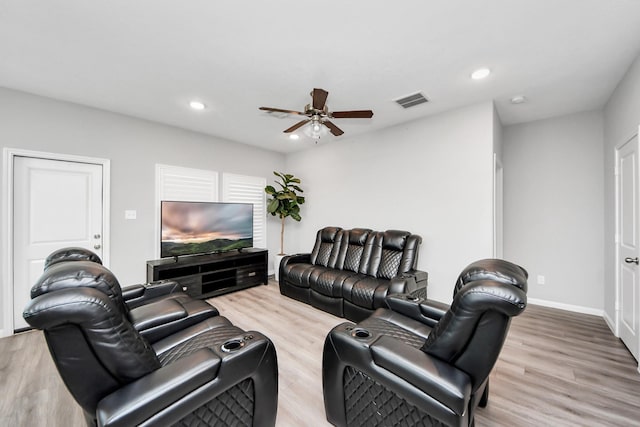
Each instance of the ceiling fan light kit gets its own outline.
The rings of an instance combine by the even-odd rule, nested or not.
[[[307,117],[285,130],[284,133],[291,133],[308,124],[309,133],[311,137],[316,139],[320,137],[324,128],[326,128],[335,136],[339,136],[345,133],[328,119],[353,118],[371,118],[374,113],[370,110],[358,110],[348,111],[330,112],[326,103],[328,92],[322,89],[316,88],[310,93],[312,99],[312,103],[305,106],[304,112],[268,107],[261,107],[258,109],[269,112],[275,112],[305,116]]]

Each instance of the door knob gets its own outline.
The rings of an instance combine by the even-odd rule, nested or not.
[[[101,245],[99,244],[95,244],[94,247],[94,249],[100,249],[101,247]]]
[[[632,263],[639,264],[639,258],[637,257],[633,258],[629,257],[626,257],[624,261],[627,263]]]

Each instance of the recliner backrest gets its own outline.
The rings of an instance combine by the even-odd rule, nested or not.
[[[501,259],[482,259],[469,264],[459,275],[456,281],[453,296],[455,296],[460,289],[468,283],[478,280],[494,280],[502,283],[511,284],[527,292],[527,285],[528,273],[525,269],[518,265]]]
[[[361,265],[360,272],[377,278],[390,279],[415,268],[419,246],[421,242],[421,237],[402,230],[389,230],[382,232],[370,233],[368,245],[370,250],[365,251],[366,255]]]
[[[369,229],[356,228],[351,230],[341,230],[340,232],[342,235],[341,245],[335,267],[336,269],[358,272],[368,237],[371,232]]]
[[[124,315],[130,311],[124,301],[120,284],[112,272],[102,265],[92,261],[74,261],[72,262],[61,262],[52,264],[45,268],[44,273],[33,286],[31,290],[31,297],[32,299],[40,295],[58,290],[79,287],[88,287],[96,289],[100,291],[113,301],[116,306]]]
[[[342,228],[336,227],[325,227],[317,232],[315,244],[310,256],[310,260],[311,264],[324,266],[327,267],[334,267],[337,258],[340,245],[340,241],[335,241],[343,235],[339,233]]]
[[[451,364],[469,375],[472,380],[472,393],[485,381],[496,362],[507,334],[511,318],[523,312],[526,306],[526,282],[520,282],[522,268],[502,260],[484,260],[479,264],[471,265],[469,271],[476,271],[470,276],[481,277],[486,275],[492,277],[499,273],[500,280],[492,279],[480,279],[468,282],[458,290],[451,306],[430,333],[422,349],[427,353]],[[483,264],[495,267],[483,273],[479,267]],[[509,272],[515,272],[516,276],[510,278]]]
[[[106,295],[98,289],[82,286],[76,286],[69,288],[63,288],[38,295],[29,302],[23,313],[24,319],[33,327],[44,330],[44,334],[52,356],[59,372],[68,389],[87,414],[89,420],[94,418],[97,404],[102,398],[125,385],[159,368],[160,364],[155,353],[146,340],[141,337],[124,315]],[[49,274],[45,270],[44,277]]]
[[[89,261],[102,264],[102,261],[98,255],[87,249],[79,247],[66,247],[52,252],[45,260],[44,269],[47,269],[48,267],[61,262],[74,261]]]

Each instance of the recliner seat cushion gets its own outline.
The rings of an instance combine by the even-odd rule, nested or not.
[[[310,283],[310,288],[324,295],[332,297],[338,297],[342,298],[342,288],[345,281],[350,278],[357,275],[356,272],[331,269],[327,269],[321,271]]]
[[[356,279],[352,284],[344,287],[342,295],[344,299],[362,307],[370,309],[378,308],[384,306],[384,299],[386,295],[385,291],[388,281],[361,275],[350,278],[351,280]],[[382,292],[378,291],[381,287],[383,288]]]
[[[202,348],[213,348],[222,344],[229,339],[240,337],[241,339],[245,331],[233,325],[227,318],[220,316],[207,319],[189,328],[179,331],[156,343],[152,346],[157,355],[159,361],[162,366],[169,364],[182,357],[190,354]]]
[[[309,278],[311,274],[317,266],[311,264],[301,263],[289,265],[284,268],[283,275],[279,280],[286,280],[294,286],[309,288],[310,284],[309,282]]]

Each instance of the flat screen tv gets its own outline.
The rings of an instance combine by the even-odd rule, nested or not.
[[[232,251],[253,246],[253,205],[241,203],[161,201],[161,257],[174,257],[186,255],[205,254]]]

